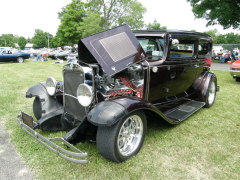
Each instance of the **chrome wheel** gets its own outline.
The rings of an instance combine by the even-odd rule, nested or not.
[[[97,147],[102,156],[112,161],[119,163],[125,161],[135,155],[139,152],[143,144],[146,133],[147,127],[147,123],[145,114],[141,111],[137,111],[131,113],[125,118],[117,122],[117,123],[110,127],[98,127],[97,136]]]
[[[126,119],[122,126],[121,127],[119,132],[118,137],[117,143],[120,154],[124,156],[128,156],[129,155],[137,149],[141,141],[143,134],[143,124],[141,118],[137,115],[133,115]]]
[[[212,78],[214,79],[211,79],[208,85],[208,87],[206,95],[202,95],[202,99],[204,103],[205,101],[205,106],[203,107],[209,108],[213,105],[215,101],[217,88],[216,84],[217,84],[216,78]]]
[[[214,81],[212,81],[209,88],[208,101],[209,104],[213,104],[215,100],[216,92],[216,86]]]

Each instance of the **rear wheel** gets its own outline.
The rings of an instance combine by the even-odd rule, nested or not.
[[[17,60],[18,63],[23,63],[24,61],[23,57],[18,57]]]
[[[206,103],[204,107],[208,108],[212,106],[214,104],[216,96],[217,86],[216,82],[216,78],[212,78],[210,81],[210,84],[209,82],[207,93],[205,97],[203,97],[203,99],[205,102]]]
[[[140,150],[144,141],[145,135],[146,135],[147,123],[145,115],[142,111],[135,111],[137,112],[130,113],[126,118],[121,120],[117,123],[111,127],[98,127],[97,136],[97,147],[100,153],[106,158],[114,162],[120,163],[121,162],[125,161],[138,153]]]

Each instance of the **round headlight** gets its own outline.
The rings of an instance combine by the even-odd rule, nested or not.
[[[89,85],[85,84],[80,84],[77,89],[77,98],[80,104],[85,107],[89,106],[91,103],[93,98],[93,94],[92,89]]]
[[[56,90],[57,81],[52,77],[48,77],[46,81],[46,83],[47,91],[50,96],[53,96],[55,94]]]

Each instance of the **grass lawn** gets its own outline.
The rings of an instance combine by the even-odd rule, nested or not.
[[[215,180],[240,179],[240,83],[235,81],[227,71],[214,71],[218,78],[218,83],[221,87],[221,91],[217,93],[217,98],[214,106],[209,109],[201,109],[179,125],[174,126],[160,120],[154,119],[148,119],[148,132],[143,146],[138,155],[123,163],[119,164],[114,163],[107,160],[100,155],[95,144],[86,143],[77,145],[78,148],[89,154],[89,164],[85,165],[77,164],[67,161],[54,154],[20,129],[17,123],[16,117],[22,110],[32,115],[32,105],[33,99],[29,99],[25,98],[25,93],[29,87],[39,82],[45,81],[47,77],[52,76],[60,80],[62,79],[61,71],[63,64],[54,64],[54,61],[50,60],[46,62],[37,62],[30,59],[22,63],[0,63],[0,118],[10,132],[11,140],[17,150],[31,168],[35,175],[35,179],[102,179],[106,180],[111,179],[129,179],[133,180],[158,179],[168,180],[173,179],[183,180],[190,179],[202,179]],[[55,137],[64,136],[65,132],[51,133],[38,131],[46,137]]]

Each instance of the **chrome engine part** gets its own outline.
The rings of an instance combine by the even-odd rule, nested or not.
[[[113,76],[110,76],[105,73],[101,74],[103,75],[98,75],[98,80],[95,82],[98,82],[97,87],[97,92],[100,93],[104,100],[112,97],[121,96],[136,96],[142,99],[144,78],[143,74],[142,65],[133,65],[126,69],[118,73]]]

